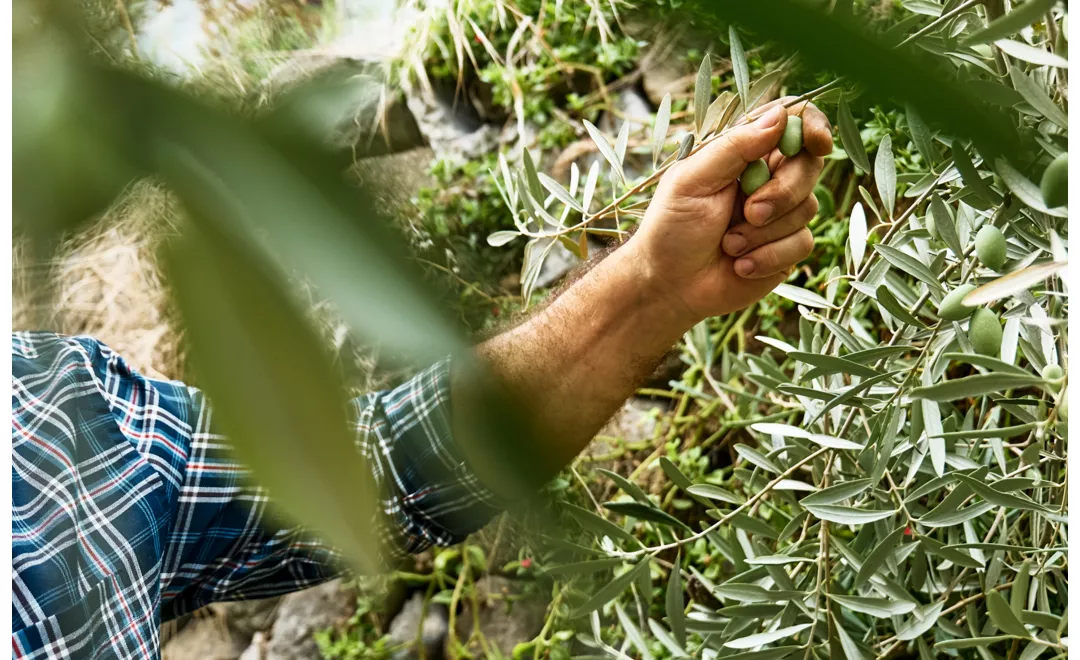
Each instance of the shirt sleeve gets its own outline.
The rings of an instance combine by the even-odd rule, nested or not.
[[[235,458],[227,438],[217,432],[212,408],[203,392],[179,382],[149,379],[132,370],[119,355],[89,337],[64,340],[82,346],[96,388],[121,432],[160,476],[169,520],[160,537],[162,620],[168,620],[215,601],[261,598],[283,594],[330,579],[342,572],[341,556],[313,533],[279,516],[268,493]],[[381,525],[373,528],[390,560],[431,546],[456,544],[486,523],[501,507],[495,496],[480,483],[462,457],[451,433],[449,359],[434,365],[394,389],[362,395],[350,401],[348,413],[355,432],[355,444],[372,471],[380,493]]]
[[[253,484],[246,470],[234,460],[226,438],[215,433],[210,405],[201,391],[186,387],[190,399],[191,447],[172,533],[168,538],[162,596],[173,616],[215,601],[268,597],[314,585],[341,573],[339,553],[306,530],[277,519],[266,490]],[[434,546],[454,545],[487,523],[503,506],[496,496],[481,484],[463,458],[452,435],[450,415],[450,365],[448,359],[434,365],[394,389],[367,394],[349,401],[349,418],[354,427],[356,447],[366,461],[379,488],[382,525],[375,529],[390,560]]]

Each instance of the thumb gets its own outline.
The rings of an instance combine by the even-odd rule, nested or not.
[[[749,163],[765,156],[776,147],[785,129],[788,115],[784,108],[777,105],[750,123],[737,126],[727,131],[678,165],[671,185],[674,193],[694,197],[701,197],[714,194],[734,182]]]

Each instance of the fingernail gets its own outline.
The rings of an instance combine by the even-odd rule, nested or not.
[[[778,123],[782,114],[785,110],[780,107],[774,107],[756,120],[754,124],[757,128],[764,129],[770,128]]]
[[[774,206],[771,202],[762,201],[752,203],[747,214],[747,220],[755,224],[762,225],[769,221],[772,217],[774,210]]]
[[[755,269],[755,265],[753,261],[749,259],[741,259],[735,262],[735,270],[738,275],[745,277],[752,275]]]
[[[725,251],[732,256],[737,256],[745,250],[747,243],[746,239],[744,236],[737,234],[727,234],[723,240]]]

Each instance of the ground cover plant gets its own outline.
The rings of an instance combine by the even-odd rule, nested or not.
[[[483,281],[502,305],[522,307],[543,301],[535,283],[543,263],[559,246],[587,258],[590,238],[614,245],[633,230],[663,170],[780,95],[791,108],[810,100],[827,112],[836,127],[837,147],[820,180],[815,255],[771,296],[744,312],[700,323],[678,347],[678,374],[640,391],[660,408],[652,436],[642,441],[602,437],[609,450],[580,457],[542,496],[545,524],[527,525],[508,564],[486,543],[439,552],[425,569],[398,575],[454,609],[474,606],[471,585],[489,571],[520,575],[552,598],[541,634],[518,645],[517,657],[915,657],[1047,658],[1067,656],[1067,290],[1063,274],[1067,264],[1067,8],[1056,1],[837,3],[823,8],[773,0],[730,7],[705,3],[655,9],[660,21],[684,18],[713,36],[688,56],[689,85],[661,100],[648,125],[616,120],[605,133],[598,121],[613,105],[598,91],[633,75],[637,42],[621,33],[620,21],[631,9],[597,3],[461,3],[435,20],[401,75],[428,74],[487,83],[506,123],[547,122],[535,141],[443,169],[447,178],[478,181],[485,194],[472,208],[429,192],[420,196],[421,221],[450,217],[459,222],[432,227],[459,252],[482,240],[499,277],[520,265],[516,290]],[[256,265],[266,257],[218,230],[224,225],[246,240],[246,226],[217,216],[189,155],[160,151],[139,160],[139,168],[159,170],[196,214],[188,261],[170,262],[197,360],[234,336],[183,293],[215,288],[204,272],[235,273],[237,255]],[[219,199],[274,215],[273,206],[243,186],[248,177],[274,176],[264,160],[230,161],[216,144],[183,142],[218,120],[200,115],[200,122],[146,132],[178,143],[242,192]],[[355,242],[296,251],[289,218],[282,214],[262,228],[292,266],[343,298],[318,261],[355,264],[355,253],[384,238],[346,232]],[[302,346],[314,341],[288,316],[289,300],[251,298],[262,285],[237,276],[221,295],[223,306],[248,298],[231,319],[252,333],[244,313],[270,314]],[[372,336],[399,326],[391,313],[372,322],[365,311],[401,306],[426,328],[436,328],[419,296],[351,302],[344,316]],[[366,608],[347,636],[325,635],[325,652],[334,657],[376,657],[390,653]],[[597,157],[556,179],[545,156],[584,140]],[[241,442],[291,441],[245,417],[232,433]],[[491,655],[475,631],[449,645],[454,655]],[[592,77],[580,90],[558,89],[566,60]],[[62,225],[69,210],[31,204],[24,213]],[[548,51],[554,36],[584,35],[576,52]],[[111,87],[164,105],[170,97],[113,82]],[[332,409],[295,410],[298,420],[316,414],[334,438]],[[259,133],[225,143],[239,153],[263,147]],[[345,546],[358,532],[315,515]],[[295,516],[332,506],[295,496]],[[289,479],[277,466],[255,463],[287,490]],[[431,351],[460,349],[449,330]],[[220,405],[245,408],[223,390]],[[307,379],[333,382],[332,374],[312,371]],[[405,332],[396,348],[408,352],[411,336]],[[282,209],[296,191],[282,187]],[[327,480],[318,460],[307,469]],[[798,152],[794,128],[786,150]]]

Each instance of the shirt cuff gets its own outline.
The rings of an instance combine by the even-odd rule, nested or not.
[[[433,544],[444,546],[459,543],[505,508],[506,503],[480,481],[465,459],[452,434],[450,388],[450,361],[447,357],[392,390],[370,394],[358,399],[358,443],[382,489],[382,509],[388,526],[384,531],[384,542],[392,549],[408,552],[418,552]]]

